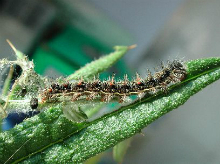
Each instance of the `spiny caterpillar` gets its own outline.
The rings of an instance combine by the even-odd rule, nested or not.
[[[125,101],[127,97],[132,95],[136,95],[140,98],[145,94],[154,94],[160,91],[166,91],[169,86],[184,80],[186,77],[186,70],[184,66],[180,61],[174,60],[173,62],[169,62],[166,67],[162,66],[162,70],[160,72],[156,72],[153,76],[149,71],[148,77],[146,79],[142,79],[137,73],[136,79],[130,82],[125,74],[124,80],[119,81],[115,81],[114,75],[111,79],[105,81],[101,81],[95,77],[93,81],[84,81],[82,79],[75,83],[65,83],[61,84],[55,83],[51,84],[51,86],[43,91],[40,95],[41,103],[62,102],[62,98],[67,97],[73,102],[81,99],[85,99],[91,101],[96,98],[100,98],[100,101],[104,102],[108,102],[112,99],[117,99],[120,104]],[[30,104],[32,109],[36,109],[39,101],[35,98],[33,98]]]

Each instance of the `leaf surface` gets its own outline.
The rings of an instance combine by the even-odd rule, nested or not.
[[[171,87],[168,94],[165,94],[161,92],[156,95],[148,96],[129,105],[122,107],[116,111],[115,111],[89,123],[83,123],[75,125],[73,124],[72,128],[67,128],[72,124],[67,121],[63,123],[59,119],[66,120],[60,114],[60,110],[53,108],[40,114],[36,117],[34,122],[32,117],[30,123],[26,122],[28,126],[21,124],[16,127],[27,127],[27,129],[20,128],[22,130],[11,131],[15,133],[8,137],[8,132],[0,134],[1,145],[1,151],[5,152],[6,148],[4,144],[6,139],[7,147],[11,147],[12,150],[15,146],[13,141],[28,135],[32,135],[34,128],[40,131],[33,136],[39,139],[37,142],[33,141],[24,146],[25,149],[21,149],[10,161],[25,163],[80,163],[93,156],[94,156],[103,151],[114,146],[120,142],[138,133],[149,124],[165,114],[183,104],[193,95],[211,83],[220,78],[220,58],[211,58],[207,59],[195,60],[186,63],[187,71],[187,79],[184,81]],[[72,132],[67,136],[62,136],[58,142],[50,143],[51,133],[47,133],[47,131],[51,131],[52,128],[55,134],[60,134],[63,132]],[[38,150],[36,154],[31,155],[30,148],[36,148],[39,144],[44,142],[49,144],[52,144]],[[51,119],[46,116],[42,121],[40,116],[45,114],[50,112]],[[51,124],[51,128],[44,129],[44,126],[48,124]],[[11,154],[0,152],[2,157],[2,155],[7,156]],[[31,158],[23,157],[18,153],[23,153],[23,155],[29,156]],[[51,112],[53,111],[57,112],[56,118]],[[21,131],[30,131],[28,134]],[[67,123],[67,127],[63,126],[63,124]],[[0,161],[5,159],[3,156]]]
[[[0,163],[8,163],[16,161],[17,162],[27,157],[31,154],[37,153],[54,144],[59,142],[75,133],[86,126],[87,124],[86,122],[78,123],[74,123],[65,118],[61,110],[60,106],[49,108],[49,109],[40,113],[40,114],[26,120],[16,126],[11,130],[0,133]],[[116,46],[114,52],[88,64],[70,76],[68,80],[73,80],[78,78],[82,76],[86,78],[90,77],[99,73],[103,71],[111,66],[125,54],[129,49],[133,48],[131,45],[130,47],[124,46]],[[16,55],[21,55],[18,57],[22,57],[20,52],[16,52]],[[26,144],[23,146],[24,142]]]

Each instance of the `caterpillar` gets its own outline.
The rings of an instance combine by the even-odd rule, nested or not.
[[[135,80],[131,81],[128,80],[127,75],[125,75],[123,80],[116,81],[114,75],[106,81],[102,81],[95,77],[93,81],[83,81],[82,77],[78,82],[72,83],[65,83],[61,84],[55,83],[52,84],[41,93],[40,96],[41,103],[61,102],[63,97],[67,97],[73,102],[81,99],[85,99],[91,101],[96,98],[100,98],[100,101],[104,102],[108,102],[113,99],[117,99],[119,103],[125,102],[126,98],[132,95],[136,95],[140,98],[146,94],[154,94],[160,91],[167,91],[168,86],[175,84],[184,80],[187,74],[185,66],[178,60],[174,60],[173,62],[169,62],[165,68],[162,64],[162,71],[156,72],[153,76],[149,71],[147,78],[143,79],[137,74]],[[30,102],[31,109],[36,109],[38,105],[38,99],[34,98]]]
[[[179,61],[175,60],[169,63],[166,67],[162,66],[162,71],[156,72],[153,76],[150,71],[146,79],[142,79],[137,73],[135,80],[131,81],[128,80],[127,75],[125,75],[123,80],[116,81],[114,75],[106,81],[102,81],[95,77],[93,81],[85,81],[81,78],[78,82],[72,83],[65,83],[61,84],[57,83],[53,83],[40,94],[38,98],[32,98],[30,102],[30,107],[33,109],[37,109],[39,103],[50,103],[62,101],[62,97],[69,97],[72,102],[82,99],[86,98],[86,100],[91,101],[96,98],[98,98],[104,102],[108,102],[112,99],[116,98],[120,103],[125,102],[126,98],[132,95],[136,95],[140,97],[144,94],[155,94],[159,91],[163,91],[166,92],[168,87],[175,84],[180,82],[186,79],[187,74],[185,66]],[[64,114],[68,119],[73,120],[77,122],[83,121],[88,118],[84,114],[80,109],[74,109],[75,112],[68,111],[72,107],[68,107]],[[15,153],[10,156],[5,163],[7,163],[26,143],[32,139],[31,137],[15,151]],[[26,93],[25,87],[21,92]]]

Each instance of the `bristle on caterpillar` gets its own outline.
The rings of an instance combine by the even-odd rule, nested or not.
[[[115,80],[114,75],[106,81],[100,81],[97,77],[92,81],[84,81],[82,77],[78,82],[72,83],[66,83],[60,84],[54,83],[48,88],[44,90],[40,96],[42,103],[49,102],[55,102],[60,101],[62,97],[69,97],[70,101],[74,101],[82,99],[91,100],[91,101],[96,98],[100,98],[100,101],[107,102],[111,101],[113,98],[119,100],[117,101],[121,103],[125,101],[127,97],[132,95],[136,95],[141,98],[144,94],[154,94],[158,92],[158,91],[162,91],[166,92],[169,86],[184,80],[186,77],[186,70],[184,66],[181,62],[175,60],[169,63],[165,68],[164,64],[161,71],[157,72],[153,75],[149,72],[147,79],[142,79],[137,73],[134,81],[129,81],[126,74],[123,80],[117,81]]]

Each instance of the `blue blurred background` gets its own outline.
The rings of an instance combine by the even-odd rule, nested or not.
[[[70,74],[92,60],[96,59],[102,55],[113,51],[112,47],[116,45],[127,45],[138,44],[137,48],[129,52],[113,67],[103,74],[103,78],[115,72],[119,78],[126,73],[133,75],[137,71],[145,78],[147,68],[153,70],[153,68],[160,65],[160,61],[165,61],[175,59],[189,60],[214,56],[219,58],[220,54],[220,0],[30,0],[0,0],[0,58],[5,58],[14,59],[13,52],[5,40],[9,39],[18,49],[27,54],[33,59],[36,65],[36,71],[40,74],[56,78],[61,75],[65,76]],[[156,121],[143,130],[143,134],[135,135],[132,141],[124,160],[124,163],[220,163],[220,103],[219,101],[220,81],[218,81],[191,98],[187,103]],[[10,115],[4,128],[7,129],[11,127],[16,123],[20,121],[16,115]],[[99,163],[114,163],[109,149],[101,159]]]

